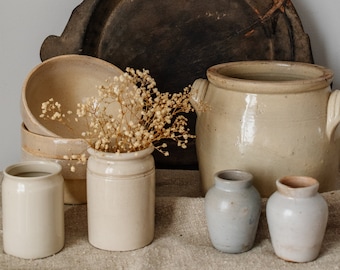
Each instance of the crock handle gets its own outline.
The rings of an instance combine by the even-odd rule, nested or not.
[[[196,79],[192,85],[191,89],[190,102],[194,108],[197,115],[199,115],[201,111],[200,109],[206,94],[208,88],[209,82],[207,79],[203,79],[199,78],[201,79]]]
[[[340,90],[333,90],[331,94],[328,101],[327,114],[327,122],[326,133],[329,140],[335,140],[339,138],[340,136],[340,132],[335,132],[340,122]]]

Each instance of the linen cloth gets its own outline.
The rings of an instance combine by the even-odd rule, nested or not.
[[[209,239],[204,210],[204,198],[200,197],[200,188],[198,171],[181,171],[157,170],[156,198],[155,235],[153,242],[149,245],[138,250],[123,252],[114,252],[97,249],[89,244],[87,234],[87,216],[86,205],[71,205],[65,206],[65,246],[59,253],[43,259],[27,260],[18,258],[5,254],[3,250],[2,233],[2,219],[0,225],[0,269],[72,269],[77,270],[96,269],[242,269],[340,269],[340,191],[322,193],[329,206],[329,218],[326,232],[320,255],[315,261],[307,263],[292,263],[279,259],[275,254],[271,245],[265,213],[266,199],[263,199],[262,213],[254,246],[250,251],[239,254],[228,254],[220,252],[213,247]]]

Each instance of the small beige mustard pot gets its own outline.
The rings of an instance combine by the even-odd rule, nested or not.
[[[251,172],[254,177],[254,185],[263,197],[269,197],[276,189],[275,180],[287,175],[306,175],[318,179],[320,183],[320,193],[338,188],[337,180],[339,159],[338,135],[335,131],[340,121],[340,90],[332,91],[330,87],[333,77],[333,72],[325,67],[306,63],[279,61],[245,61],[225,63],[213,66],[207,70],[207,79],[198,79],[193,83],[191,103],[197,112],[196,133],[197,137],[196,145],[199,167],[204,195],[213,184],[213,176],[218,170],[235,168]],[[204,110],[199,109],[203,102],[208,109]]]
[[[62,167],[57,163],[45,161],[28,161],[10,165],[3,172],[2,191],[3,244],[4,253],[21,258],[28,259],[37,259],[47,257],[57,253],[63,248],[65,239],[64,216],[63,188],[64,180],[61,174]]]

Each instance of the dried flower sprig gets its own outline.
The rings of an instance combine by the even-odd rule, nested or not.
[[[82,153],[80,154],[64,155],[63,158],[64,160],[68,160],[69,161],[68,165],[70,166],[70,171],[75,173],[76,169],[75,165],[82,164],[86,164],[87,160],[87,155],[84,153]]]
[[[148,70],[135,70],[131,68],[127,68],[125,73],[105,82],[105,84],[98,87],[98,96],[89,97],[84,103],[77,104],[75,121],[79,118],[85,118],[87,123],[88,127],[81,135],[91,144],[89,145],[99,151],[120,153],[133,152],[144,149],[153,144],[158,151],[167,156],[170,152],[163,150],[167,147],[166,143],[160,142],[164,139],[171,139],[177,142],[178,147],[186,148],[189,139],[194,137],[187,126],[187,119],[184,114],[194,110],[189,101],[190,97],[190,86],[184,88],[183,92],[171,94],[167,92],[161,93],[156,86],[156,82],[150,75]],[[61,105],[52,98],[42,104],[42,118],[62,122],[67,124],[67,117],[73,112],[62,113]]]

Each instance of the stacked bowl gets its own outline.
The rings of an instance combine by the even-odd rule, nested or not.
[[[81,136],[82,132],[86,131],[86,121],[75,121],[75,115],[71,116],[67,119],[67,124],[64,122],[41,118],[42,110],[42,104],[52,98],[56,102],[60,103],[64,112],[71,111],[75,113],[77,108],[77,104],[85,101],[87,97],[93,96],[97,96],[97,86],[101,85],[108,79],[123,73],[119,68],[103,60],[93,57],[82,55],[64,55],[54,57],[41,63],[32,70],[28,75],[23,85],[21,97],[21,113],[23,121],[21,128],[21,144],[22,160],[51,160],[58,163],[63,167],[62,172],[64,179],[64,202],[67,204],[77,204],[86,203],[86,161],[78,159],[82,155],[87,156],[88,143]]]

